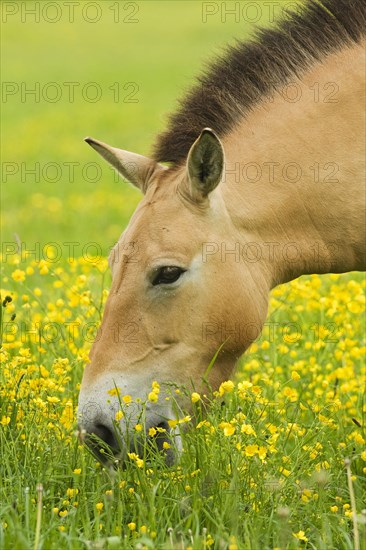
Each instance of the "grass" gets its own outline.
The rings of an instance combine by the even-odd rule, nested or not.
[[[94,24],[84,21],[77,6],[74,23],[69,23],[64,10],[58,24],[21,18],[21,11],[2,25],[2,80],[29,87],[55,82],[62,90],[60,101],[52,102],[17,93],[3,101],[3,141],[2,229],[3,253],[1,296],[2,369],[0,376],[0,440],[1,444],[0,547],[5,549],[166,548],[266,549],[284,548],[348,549],[355,548],[354,525],[356,517],[361,548],[365,547],[365,518],[362,499],[366,476],[365,433],[365,405],[362,390],[365,373],[364,279],[358,274],[304,277],[272,291],[270,323],[239,364],[236,377],[221,387],[219,394],[206,396],[211,405],[206,411],[203,395],[194,404],[191,420],[183,415],[171,420],[181,422],[184,451],[178,464],[168,467],[158,452],[129,458],[125,468],[111,471],[98,464],[76,437],[76,404],[82,373],[108,291],[109,277],[105,255],[118,237],[141,197],[137,191],[116,181],[108,167],[81,141],[88,134],[121,147],[148,155],[154,135],[165,126],[165,117],[203,63],[235,36],[248,37],[253,28],[246,20],[213,16],[203,23],[201,2],[138,2],[138,23],[113,22],[112,3],[102,2],[102,19]],[[101,100],[93,104],[76,91],[74,102],[67,98],[65,82],[96,83],[102,88]],[[120,94],[132,91],[122,87],[131,82],[137,84],[137,103],[116,100],[109,87],[118,81]],[[18,255],[14,243],[18,241],[31,253]],[[98,177],[84,171],[90,162]],[[350,459],[351,480],[347,474],[345,459]],[[124,18],[129,8],[117,3]],[[70,177],[70,163],[76,163],[74,177]],[[264,9],[259,23],[268,24]]]
[[[279,328],[274,336],[268,326],[241,361],[236,378],[221,385],[219,393],[207,396],[210,406],[206,411],[205,397],[195,395],[191,417],[179,413],[171,422],[181,422],[184,451],[178,464],[168,467],[159,453],[131,455],[124,469],[109,470],[96,461],[76,437],[76,404],[82,372],[107,293],[106,260],[92,264],[81,258],[65,266],[14,257],[3,280],[2,298],[10,296],[3,307],[1,405],[1,427],[2,469],[0,541],[1,548],[219,548],[262,549],[302,547],[324,549],[354,548],[353,517],[355,513],[361,543],[365,545],[365,522],[362,499],[366,470],[364,419],[366,410],[361,386],[365,375],[364,358],[364,279],[358,274],[304,277],[273,290],[269,320]],[[345,459],[350,459],[351,486],[356,498],[352,509]],[[128,397],[123,396],[122,407],[130,407]],[[39,531],[39,544],[34,544]]]

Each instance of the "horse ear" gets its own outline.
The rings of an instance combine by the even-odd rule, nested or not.
[[[132,153],[127,151],[112,147],[107,144],[89,137],[84,140],[94,149],[122,175],[126,179],[132,184],[145,193],[153,177],[156,173],[166,169],[165,167],[148,158],[138,154]]]
[[[221,142],[216,134],[209,128],[205,128],[192,146],[188,154],[187,165],[188,176],[191,186],[191,191],[195,199],[205,199],[217,186],[221,180],[224,167],[224,151]]]

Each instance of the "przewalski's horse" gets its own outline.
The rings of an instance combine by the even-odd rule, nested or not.
[[[145,195],[110,257],[113,279],[100,330],[91,352],[91,361],[85,369],[79,397],[80,424],[88,434],[97,434],[117,454],[126,450],[115,432],[115,413],[120,407],[118,397],[110,395],[115,388],[134,399],[145,400],[155,379],[161,386],[159,399],[146,402],[145,430],[159,425],[169,430],[167,420],[173,417],[172,401],[165,399],[170,382],[199,390],[211,359],[221,349],[207,379],[213,389],[228,378],[238,358],[258,335],[266,318],[270,289],[304,274],[365,270],[364,155],[364,99],[366,4],[364,0],[309,0],[302,11],[281,22],[278,28],[260,31],[255,41],[236,45],[215,63],[183,101],[178,112],[171,117],[169,129],[157,139],[154,160],[118,149],[88,137],[87,142]],[[122,438],[129,438],[139,417],[139,405],[118,422]]]

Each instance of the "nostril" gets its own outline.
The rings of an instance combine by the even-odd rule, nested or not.
[[[91,435],[95,435],[109,446],[112,448],[116,448],[117,446],[116,436],[110,428],[104,424],[98,423],[93,428],[91,432]]]
[[[103,462],[107,462],[113,458],[117,453],[119,449],[118,440],[116,434],[106,425],[101,423],[97,423],[89,426],[85,438],[85,442],[97,459]]]

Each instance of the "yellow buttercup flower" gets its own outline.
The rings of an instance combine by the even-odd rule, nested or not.
[[[254,456],[258,451],[258,445],[254,444],[256,445],[247,445],[244,450],[245,456],[250,457]]]
[[[120,394],[121,388],[117,387],[114,387],[107,391],[107,393],[111,396],[119,396]]]
[[[293,533],[293,536],[299,540],[302,541],[307,542],[308,540],[309,539],[305,536],[305,532],[302,530],[301,530],[296,533]]]
[[[219,392],[220,396],[222,396],[226,393],[229,393],[233,391],[234,387],[234,383],[230,380],[224,382],[222,382],[219,388]]]
[[[159,397],[157,392],[153,391],[148,394],[148,399],[149,401],[154,403],[158,401]]]
[[[122,419],[124,415],[122,411],[120,410],[118,410],[115,414],[115,419],[117,422],[121,420]]]
[[[241,427],[241,432],[247,435],[252,435],[256,436],[256,433],[252,426],[248,424],[243,424]]]
[[[60,402],[60,398],[59,398],[55,396],[47,396],[47,401],[50,403],[58,403]]]
[[[197,403],[201,398],[199,393],[195,392],[193,392],[191,396],[191,399],[192,403]]]
[[[24,282],[26,274],[25,271],[18,269],[17,269],[13,271],[11,277],[12,275],[13,280],[17,282]]]

